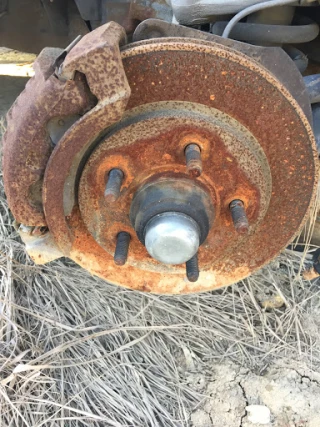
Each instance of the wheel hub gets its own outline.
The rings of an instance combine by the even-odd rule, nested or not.
[[[184,261],[159,263],[153,259],[145,246],[145,236],[148,222],[158,215],[171,212],[184,214],[196,223],[200,230],[200,241],[199,262],[202,267],[211,266],[220,259],[224,259],[230,248],[237,248],[247,237],[236,235],[229,210],[231,200],[239,199],[244,202],[252,234],[262,220],[267,210],[271,195],[271,175],[267,159],[259,144],[250,132],[230,117],[214,109],[196,104],[169,101],[165,103],[149,104],[129,110],[120,122],[99,141],[83,168],[79,188],[79,204],[81,215],[87,229],[102,248],[112,256],[115,249],[117,235],[124,230],[131,235],[130,248],[127,264],[138,269],[142,264],[145,271],[185,275]],[[124,175],[119,196],[112,204],[104,197],[108,174],[115,168],[120,169]],[[191,142],[201,148],[202,174],[195,178],[187,169],[185,151]]]

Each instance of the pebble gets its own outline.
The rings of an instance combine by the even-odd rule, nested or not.
[[[267,424],[271,422],[271,414],[270,410],[267,406],[261,405],[250,405],[246,407],[246,410],[248,414],[248,421],[249,421],[254,424]]]

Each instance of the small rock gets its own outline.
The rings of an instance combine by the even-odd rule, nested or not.
[[[275,295],[262,301],[261,302],[261,306],[267,310],[278,308],[282,307],[284,305],[284,301],[280,295]]]
[[[248,414],[248,421],[249,421],[254,424],[266,424],[270,423],[271,419],[271,414],[270,410],[267,406],[261,405],[250,405],[246,407],[246,410]]]
[[[192,427],[208,427],[212,426],[212,423],[209,414],[202,410],[198,410],[192,414],[191,417]]]
[[[319,277],[319,274],[313,266],[312,266],[303,271],[302,275],[305,280],[309,280],[310,281],[314,279]]]

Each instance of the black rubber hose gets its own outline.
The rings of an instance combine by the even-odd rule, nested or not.
[[[251,23],[238,23],[231,29],[230,38],[241,41],[261,43],[280,44],[294,44],[310,42],[318,36],[319,32],[319,25],[306,17],[301,17],[299,20],[299,25],[274,25]],[[212,25],[211,32],[216,35],[222,35],[228,23],[229,22],[219,21]]]
[[[318,103],[320,102],[320,74],[315,74],[317,75],[311,75],[304,77],[304,82],[306,86],[307,90],[309,94],[311,104]]]
[[[315,137],[318,152],[320,155],[320,103],[319,103],[312,105],[313,123],[313,130]]]
[[[308,63],[308,58],[305,54],[295,47],[293,46],[288,45],[283,47],[284,52],[285,51],[295,64],[299,71],[302,73],[307,69]]]
[[[263,1],[249,6],[241,10],[234,16],[232,18],[228,23],[222,34],[222,38],[231,38],[230,34],[235,26],[239,22],[246,17],[254,13],[270,8],[288,5],[295,3],[295,0],[266,0],[268,1]]]

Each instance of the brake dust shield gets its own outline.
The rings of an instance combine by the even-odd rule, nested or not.
[[[233,49],[208,41],[184,38],[158,38],[119,47],[124,41],[123,29],[111,22],[87,35],[68,53],[57,71],[52,64],[61,51],[46,49],[41,53],[35,65],[36,73],[9,113],[8,128],[4,141],[4,181],[10,207],[17,222],[31,227],[49,227],[42,253],[32,254],[36,262],[48,262],[50,250],[72,259],[86,269],[111,283],[142,291],[172,294],[206,291],[237,282],[275,257],[298,233],[306,219],[315,194],[317,153],[311,128],[303,112],[295,100],[274,76],[257,62]],[[179,183],[179,191],[202,192],[213,214],[206,238],[198,252],[200,275],[195,284],[187,280],[184,265],[164,265],[152,258],[134,230],[130,216],[132,201],[141,188],[162,181]],[[243,201],[250,226],[247,234],[239,234],[235,231],[229,208],[230,202],[236,199]],[[191,142],[201,148],[202,172],[199,177],[190,177],[186,169],[184,149]],[[107,201],[104,194],[108,173],[115,168],[121,169],[124,175],[119,198],[112,203]],[[121,267],[115,264],[113,259],[118,232],[128,232],[131,237],[127,262]]]

